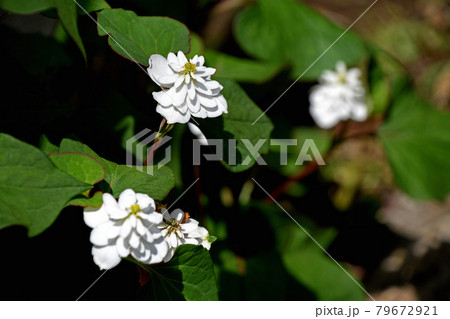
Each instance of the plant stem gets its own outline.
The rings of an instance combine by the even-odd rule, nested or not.
[[[168,131],[161,133],[161,131],[166,122],[166,120],[164,117],[161,122],[160,126],[154,141],[150,150],[148,153],[146,161],[144,162],[144,166],[147,166],[152,163],[155,153],[158,148],[162,138]]]

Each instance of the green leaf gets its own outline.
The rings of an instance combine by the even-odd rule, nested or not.
[[[96,159],[86,154],[73,152],[68,152],[64,153],[54,153],[49,155],[50,159],[56,167],[72,176],[77,179],[83,182],[88,184],[93,185],[99,182],[104,179],[106,175],[105,170],[100,162]]]
[[[343,34],[344,30],[305,5],[297,1],[289,0],[258,0],[256,5],[248,8],[239,14],[235,22],[234,29],[237,41],[244,50],[251,56],[276,64],[289,63],[293,68],[291,76],[296,79]],[[346,33],[324,54],[323,58],[319,59],[311,69],[303,75],[302,80],[316,80],[324,69],[334,69],[336,61],[341,60],[349,64],[353,64],[363,59],[367,55],[363,42],[356,36],[350,33]]]
[[[273,228],[276,238],[277,245],[284,264],[287,270],[296,280],[315,294],[318,300],[365,300],[366,296],[363,290],[328,256],[323,251],[302,229],[277,206],[257,203],[251,203],[268,218]],[[331,244],[336,235],[336,230],[331,228],[325,229],[321,229],[316,226],[304,216],[300,217],[292,212],[291,215],[325,250]],[[351,275],[351,270],[345,270]]]
[[[154,166],[143,167],[120,165],[102,158],[86,145],[80,142],[69,139],[63,139],[60,145],[59,152],[76,152],[86,154],[98,160],[103,166],[106,172],[106,176],[104,182],[100,183],[100,189],[104,192],[112,193],[113,197],[117,197],[126,189],[131,188],[136,192],[148,194],[151,198],[158,199],[164,198],[175,185],[174,175],[170,169],[166,167],[159,168]]]
[[[0,7],[7,11],[18,14],[28,14],[43,11],[55,7],[55,3],[59,0],[0,0]],[[77,0],[78,4],[84,8],[87,12],[91,12],[96,11],[103,9],[110,8],[106,1],[102,0]],[[84,12],[81,8],[77,8],[80,14],[84,14]]]
[[[56,168],[43,152],[32,146],[16,139],[6,134],[0,134],[0,194],[0,228],[12,225],[22,225],[28,228],[28,236],[36,236],[51,225],[69,200],[74,196],[90,189],[90,185],[84,183]]]
[[[143,297],[150,300],[167,300],[165,301],[175,300],[209,301],[218,299],[218,295],[215,275],[212,261],[208,251],[201,246],[187,245],[179,246],[170,262],[154,266],[150,266],[148,271],[150,275],[150,281],[145,287]]]
[[[295,278],[309,289],[315,293],[318,299],[323,301],[338,300],[365,300],[366,296],[363,290],[330,258],[298,227],[295,225],[293,230],[290,233],[292,237],[286,247],[282,255],[283,262],[287,269],[292,275]],[[320,242],[323,240],[328,241],[334,237],[335,233],[332,229],[319,234],[313,233],[313,237]],[[323,235],[324,239],[320,239]],[[347,270],[348,274],[351,271]]]
[[[191,31],[190,42],[191,45],[189,54],[186,54],[186,57],[189,59],[193,58],[196,55],[203,55],[205,50],[203,41],[199,35]]]
[[[90,12],[102,10],[111,8],[107,2],[103,0],[77,0],[78,4],[84,9],[81,9],[78,5],[77,8],[78,14],[84,15],[86,12],[90,13]]]
[[[98,35],[103,36],[109,34],[108,42],[112,49],[120,55],[126,58],[141,64],[147,66],[150,55],[158,53],[166,57],[169,52],[176,52],[180,50],[187,53],[190,49],[189,31],[185,25],[175,20],[165,17],[143,17],[137,16],[134,12],[121,9],[105,9],[98,13]]]
[[[444,199],[450,192],[450,180],[449,176],[450,168],[450,136],[448,132],[450,125],[450,114],[439,111],[418,98],[412,91],[406,90],[394,99],[389,116],[380,128],[378,134],[383,144],[397,184],[401,188],[411,196],[420,199]]]
[[[54,0],[0,0],[0,7],[5,10],[17,14],[29,14],[46,10],[54,7]]]
[[[252,155],[242,140],[247,139],[251,145],[255,146],[262,139],[266,140],[259,150],[260,154],[268,151],[270,134],[273,129],[273,125],[271,121],[259,108],[247,95],[238,84],[233,81],[225,79],[217,79],[225,88],[221,91],[228,103],[228,114],[225,114],[221,117],[203,120],[197,120],[200,126],[199,127],[208,139],[223,139],[224,157],[224,164],[230,171],[237,172],[243,171],[254,165],[257,154]],[[229,140],[236,139],[236,150],[229,148]],[[236,152],[236,159],[235,164],[229,159],[233,157]],[[252,124],[261,116],[261,117],[253,126]],[[247,159],[248,163],[244,163]]]
[[[39,149],[44,153],[48,155],[48,154],[55,153],[59,151],[59,147],[55,145],[50,142],[45,134],[44,134],[42,135],[41,135],[39,143]]]
[[[85,196],[81,195],[78,196],[70,200],[67,204],[67,205],[84,207],[100,207],[103,203],[103,198],[102,200],[103,193],[101,192],[96,192],[93,196],[89,198]]]
[[[242,82],[262,83],[268,81],[280,71],[280,63],[271,63],[263,61],[257,61],[239,58],[210,50],[205,52],[205,58],[208,65],[209,66],[216,68],[215,76],[223,78],[231,79]]]
[[[77,19],[77,4],[72,0],[54,0],[54,6],[57,10],[59,18],[60,18],[61,22],[65,29],[75,42],[79,48],[82,53],[85,60],[86,60],[86,52],[81,38],[78,30]]]

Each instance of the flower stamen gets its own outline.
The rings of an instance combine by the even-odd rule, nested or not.
[[[142,211],[139,205],[138,204],[134,204],[132,205],[131,205],[129,210],[131,211],[131,214],[136,214]]]
[[[187,75],[191,73],[195,73],[196,71],[196,65],[192,63],[188,62],[184,65],[184,69],[179,72],[179,75]]]

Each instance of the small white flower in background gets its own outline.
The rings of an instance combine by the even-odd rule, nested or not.
[[[196,125],[192,123],[188,123],[188,127],[190,131],[196,138],[200,145],[208,145],[208,141],[202,131]]]
[[[173,52],[169,53],[167,59],[158,54],[152,55],[149,60],[149,65],[148,72],[152,80],[164,90],[158,92],[154,92],[153,96],[158,103],[156,111],[166,118],[168,124],[181,123],[187,123],[191,116],[200,118],[217,117],[224,113],[228,112],[227,102],[220,92],[223,87],[216,80],[211,80],[211,76],[215,73],[216,69],[203,66],[205,61],[203,56],[196,56],[188,61],[183,52],[179,51],[177,56]]]
[[[351,119],[357,121],[363,121],[367,119],[368,111],[364,96],[364,89],[359,78],[361,73],[358,68],[352,68],[347,70],[345,63],[341,61],[336,64],[336,72],[329,70],[324,71],[319,80],[319,84],[313,88],[309,98],[310,102],[310,114],[318,126],[325,129],[329,129],[341,121]]]
[[[198,226],[199,222],[194,219],[189,217],[189,214],[184,212],[180,209],[175,209],[171,214],[167,209],[163,208],[161,209],[164,219],[163,224],[159,226],[169,246],[169,250],[163,262],[168,262],[173,256],[177,247],[184,244],[203,245],[203,240],[201,237],[206,234],[205,239],[208,233],[203,227]],[[209,250],[210,247],[203,246]]]
[[[92,252],[95,263],[102,269],[110,269],[116,266],[120,262],[122,257],[126,257],[130,255],[137,260],[145,264],[150,264],[162,262],[168,251],[168,244],[164,239],[161,232],[157,226],[162,222],[162,216],[155,211],[155,205],[154,200],[145,194],[135,193],[132,189],[127,189],[121,193],[118,201],[110,194],[107,193],[103,194],[103,204],[99,209],[85,208],[84,213],[84,222],[93,229],[90,236],[90,240],[93,245]]]

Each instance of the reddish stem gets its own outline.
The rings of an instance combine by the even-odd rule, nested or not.
[[[158,132],[158,133],[152,146],[149,152],[148,153],[146,161],[144,162],[144,166],[148,166],[149,163],[152,163],[152,161],[157,150],[159,146],[161,141],[161,137],[159,135],[161,131],[162,128],[166,122],[166,120],[167,119],[163,118],[160,125]]]

